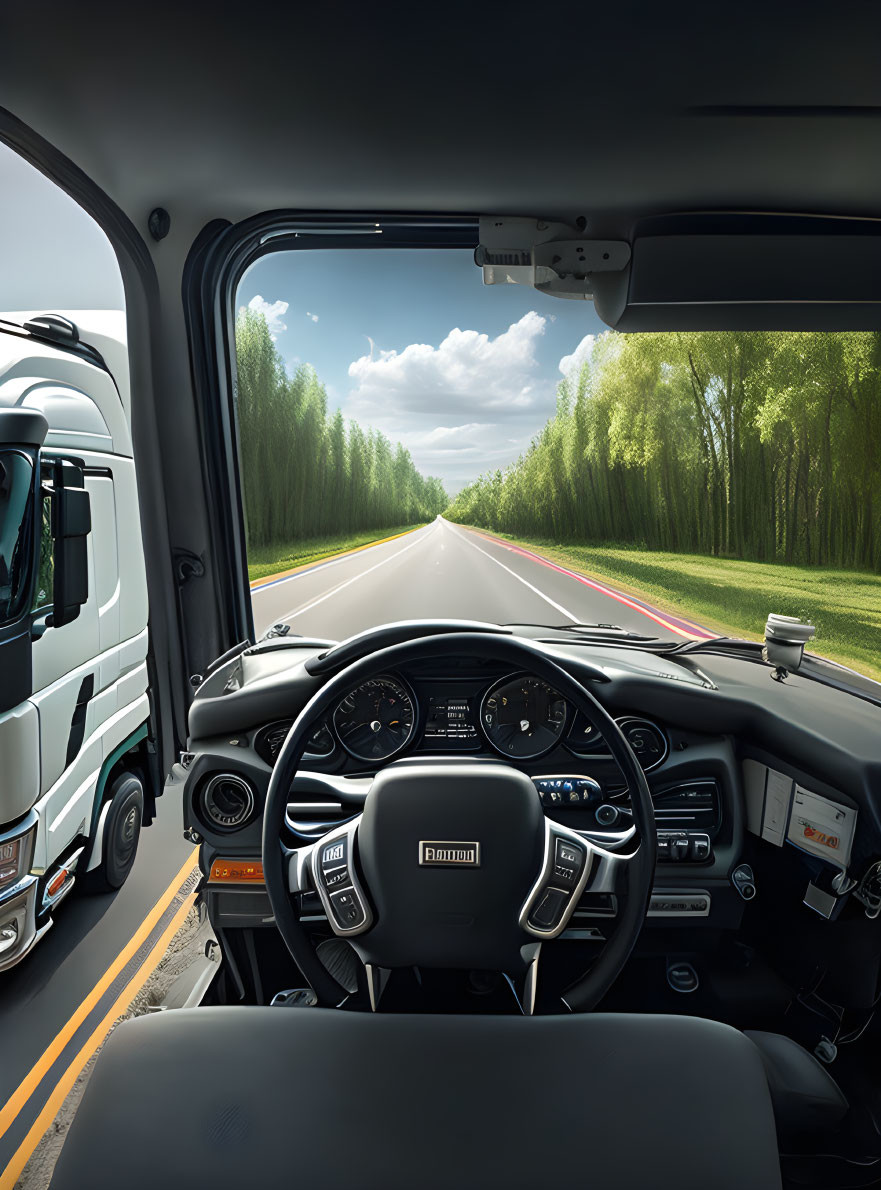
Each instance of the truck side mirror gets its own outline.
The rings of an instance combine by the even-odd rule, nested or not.
[[[0,408],[0,713],[13,709],[32,694],[31,611],[39,563],[40,483],[40,450],[48,430],[48,423],[40,412],[19,408]]]
[[[52,464],[52,518],[54,583],[51,627],[61,627],[79,617],[81,607],[88,599],[87,537],[91,529],[90,496],[85,489],[83,468],[67,459],[55,459]]]

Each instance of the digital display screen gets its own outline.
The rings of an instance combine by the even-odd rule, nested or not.
[[[466,698],[441,698],[431,697],[429,701],[424,735],[426,739],[466,740],[474,740],[477,734],[471,701]]]

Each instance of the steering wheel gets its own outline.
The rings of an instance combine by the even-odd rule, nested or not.
[[[366,966],[371,1005],[375,1010],[385,972],[403,966],[494,970],[525,977],[523,1012],[533,1012],[540,945],[562,934],[583,891],[625,891],[612,932],[589,971],[564,992],[564,1003],[573,1011],[591,1011],[619,975],[642,928],[653,883],[657,846],[652,800],[642,767],[615,721],[589,691],[533,644],[514,637],[464,633],[406,641],[365,656],[334,675],[308,702],[286,736],[272,772],[264,812],[262,851],[265,880],[277,927],[291,955],[322,1005],[340,1005],[348,994],[322,964],[298,916],[293,895],[316,888],[334,933],[350,941]],[[630,791],[634,825],[620,843],[639,838],[636,849],[622,854],[547,817],[531,778],[502,761],[430,758],[396,760],[379,771],[368,790],[362,812],[308,846],[291,850],[282,839],[292,784],[315,723],[362,681],[413,662],[455,653],[503,663],[541,677],[598,727]]]

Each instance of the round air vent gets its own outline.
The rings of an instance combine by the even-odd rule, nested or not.
[[[254,809],[255,801],[251,786],[244,778],[236,774],[222,773],[214,776],[204,785],[200,798],[202,813],[207,822],[214,828],[221,831],[230,831],[240,828],[250,817]]]
[[[650,721],[637,718],[623,718],[618,720],[619,725],[641,765],[645,771],[655,768],[662,763],[668,754],[669,748],[666,737],[659,727]]]

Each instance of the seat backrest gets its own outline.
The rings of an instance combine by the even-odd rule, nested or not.
[[[603,1015],[538,1018],[377,1015],[332,1010],[234,1007],[181,1010],[128,1021],[114,1031],[95,1067],[55,1171],[52,1190],[154,1190],[252,1188],[327,1190],[380,1187],[384,1190],[536,1190],[540,1187],[589,1187],[593,1190],[779,1190],[780,1180],[773,1114],[760,1054],[746,1037],[725,1025],[689,1017]]]

